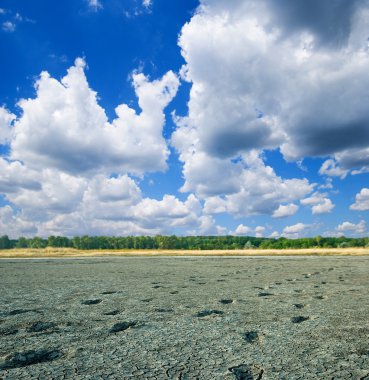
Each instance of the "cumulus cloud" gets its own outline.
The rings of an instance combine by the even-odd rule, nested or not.
[[[258,226],[254,228],[240,224],[240,226],[239,224],[235,230],[236,231],[231,232],[232,235],[238,235],[240,236],[245,235],[259,237],[263,237],[264,233],[266,229],[264,226]]]
[[[148,235],[177,233],[182,234],[194,233],[199,234],[221,234],[227,232],[224,228],[217,225],[212,216],[204,215],[202,205],[198,198],[190,194],[185,201],[181,201],[172,195],[166,195],[160,200],[153,199],[143,196],[137,183],[126,174],[112,177],[108,177],[102,174],[93,175],[89,178],[74,175],[51,168],[45,168],[39,171],[28,171],[26,167],[19,162],[11,162],[1,159],[0,164],[2,175],[0,179],[0,191],[4,193],[7,201],[15,207],[8,206],[3,209],[3,232],[13,236],[38,234],[42,236],[57,234],[72,236],[82,234],[99,234],[114,235],[143,234]]]
[[[191,154],[184,147],[184,139],[180,140],[181,144],[177,145],[177,138],[182,133],[181,128],[174,133],[172,143],[181,149],[180,159],[184,161],[184,172],[185,183],[181,191],[192,191],[201,198],[205,199],[204,211],[210,214],[227,212],[233,215],[242,216],[247,216],[260,214],[271,215],[276,212],[282,203],[289,203],[299,200],[307,195],[314,189],[314,185],[309,183],[306,179],[284,179],[276,175],[275,171],[269,166],[265,165],[259,153],[255,151],[242,155],[235,164],[230,160],[224,160],[212,157],[202,152],[197,152],[196,147],[190,140],[189,143],[196,151]],[[219,177],[221,173],[227,173],[225,178]]]
[[[292,203],[293,204],[284,205],[280,205],[278,209],[274,211],[273,215],[271,215],[275,218],[282,218],[294,215],[298,210],[299,208],[298,206]]]
[[[190,22],[183,27],[179,42],[184,57],[187,63],[185,74],[186,79],[192,83],[189,105],[189,118],[197,128],[200,148],[209,154],[218,157],[231,157],[239,153],[252,149],[277,146],[282,141],[282,137],[278,130],[272,128],[272,120],[260,116],[264,110],[249,90],[260,79],[255,77],[256,65],[252,65],[253,60],[257,61],[259,56],[266,47],[268,36],[259,29],[255,21],[244,19],[230,20],[231,15],[215,11],[210,5],[193,17]],[[265,92],[265,96],[268,103],[275,103]],[[244,70],[246,60],[251,64]],[[256,36],[257,40],[253,40],[252,36]],[[250,33],[243,33],[246,29]]]
[[[175,231],[179,234],[187,234],[196,231],[197,234],[222,233],[222,228],[216,225],[211,217],[202,215],[202,208],[197,199],[192,194],[183,202],[171,195],[166,195],[160,200],[142,197],[138,187],[133,180],[127,177],[123,177],[116,180],[108,179],[102,179],[100,184],[96,183],[97,179],[88,187],[75,211],[69,214],[55,214],[55,217],[46,221],[39,227],[43,234],[56,234],[66,231],[70,234],[87,234],[126,235],[142,235],[171,234]],[[100,187],[105,185],[109,186],[107,190]],[[96,187],[101,190],[96,191]]]
[[[285,159],[298,161],[306,157],[324,157],[325,161],[320,170],[320,175],[344,177],[353,169],[362,170],[368,158],[369,114],[366,98],[369,81],[366,71],[369,61],[369,50],[366,33],[366,26],[369,19],[369,3],[357,1],[314,1],[308,6],[302,1],[286,0],[276,6],[273,1],[238,1],[202,0],[197,12],[182,29],[179,40],[182,54],[186,62],[181,71],[181,78],[191,83],[188,113],[183,117],[173,116],[177,127],[170,141],[178,152],[183,166],[183,192],[192,192],[205,201],[204,209],[207,214],[228,213],[238,216],[265,214],[277,217],[292,216],[297,210],[296,202],[306,198],[314,189],[314,185],[303,179],[285,179],[277,175],[273,169],[264,163],[262,151],[266,149],[280,149]],[[309,204],[314,215],[329,213],[335,206],[327,195]],[[218,173],[227,173],[226,180]]]
[[[366,231],[366,222],[362,219],[360,222],[356,224],[346,221],[336,227],[337,231],[342,234],[347,233],[352,233],[355,235],[361,235],[365,233]]]
[[[319,46],[330,46],[334,48],[347,42],[351,31],[351,19],[354,15],[360,0],[339,0],[333,2],[329,0],[312,0],[308,2],[301,0],[282,0],[277,4],[272,0],[268,0],[269,5],[271,6],[274,14],[273,21],[277,23],[283,30],[285,38],[294,33],[298,33],[304,29],[311,31],[316,37]]]
[[[253,233],[253,229],[249,227],[242,224],[241,224],[237,226],[237,227],[233,233],[235,235],[251,235],[249,234]]]
[[[170,71],[161,78],[152,80],[139,71],[132,74],[132,82],[140,111],[124,104],[117,105],[115,120],[108,119],[86,77],[86,63],[80,57],[60,81],[46,72],[42,72],[35,85],[35,97],[19,101],[21,113],[18,118],[0,106],[0,143],[9,145],[10,155],[0,161],[0,189],[11,204],[3,212],[8,221],[19,219],[26,227],[41,234],[58,233],[72,235],[82,233],[130,234],[181,233],[225,233],[226,229],[217,225],[214,214],[226,213],[239,217],[262,214],[280,218],[294,215],[298,210],[297,202],[310,207],[315,215],[329,212],[335,207],[327,194],[312,193],[317,185],[303,178],[284,178],[267,164],[263,151],[267,149],[279,149],[286,159],[299,161],[305,157],[323,157],[325,161],[319,172],[328,177],[327,188],[331,187],[330,177],[344,178],[350,173],[361,173],[369,170],[369,110],[367,105],[369,50],[367,31],[369,19],[369,1],[326,0],[282,0],[276,5],[275,1],[242,0],[201,0],[199,8],[180,33],[179,44],[185,63],[180,72],[182,79],[191,83],[188,113],[182,117],[172,114],[176,127],[170,142],[177,151],[183,166],[183,185],[179,191],[189,194],[184,201],[170,194],[155,200],[144,196],[135,177],[166,169],[169,150],[163,135],[165,120],[164,110],[177,93],[179,82],[177,75]],[[302,237],[311,226],[299,223],[283,229],[282,236]],[[352,210],[367,210],[365,187],[356,197]],[[147,0],[138,3],[141,12],[146,12],[152,2]],[[93,10],[98,10],[102,6],[98,0],[86,0]],[[265,227],[259,226],[250,231],[259,237],[265,234]],[[239,224],[235,233],[247,232],[249,227]]]
[[[312,214],[323,214],[330,213],[333,209],[335,206],[330,199],[326,198],[325,198],[322,203],[317,204],[312,207]]]
[[[8,205],[7,205],[0,208],[0,230],[7,234],[12,238],[17,238],[20,236],[33,236],[37,231],[37,227],[33,221],[28,221],[24,219],[22,214],[16,212]]]
[[[15,166],[18,171],[29,173],[24,179],[21,188],[13,187],[13,192],[7,191],[6,196],[7,200],[22,210],[23,215],[31,220],[44,221],[53,217],[57,214],[66,214],[71,212],[77,208],[81,200],[87,184],[87,180],[81,177],[77,177],[51,168],[46,168],[39,172],[33,171],[28,171],[27,168]],[[33,173],[33,183],[30,178]],[[14,181],[14,185],[17,186],[17,181]],[[9,165],[16,165],[15,162]]]
[[[78,177],[53,169],[46,169],[37,174],[37,172],[32,173],[37,180],[28,177],[22,178],[24,168],[18,163],[12,163],[10,169],[6,167],[6,161],[4,167],[8,170],[13,170],[14,179],[17,174],[21,179],[11,181],[12,187],[4,180],[0,181],[0,189],[5,192],[7,200],[17,207],[7,207],[4,212],[4,228],[1,230],[13,236],[38,234],[42,236],[47,236],[53,234],[61,234],[71,236],[82,234],[97,234],[116,235],[143,234],[148,235],[177,233],[182,234],[221,234],[227,232],[224,228],[218,225],[211,216],[204,215],[201,203],[195,196],[190,194],[184,202],[171,195],[166,195],[160,200],[144,197],[137,183],[127,175],[123,175],[116,177],[109,177],[99,174],[90,178]]]
[[[186,64],[181,71],[183,78],[192,83],[188,114],[180,128],[186,123],[189,134],[196,137],[196,152],[220,159],[230,159],[254,149],[266,149],[279,147],[287,160],[299,160],[307,156],[322,157],[332,156],[321,169],[322,174],[344,177],[351,169],[369,165],[368,143],[369,139],[369,112],[366,101],[369,78],[366,73],[369,62],[369,51],[367,29],[369,18],[369,5],[368,1],[327,0],[307,2],[303,1],[284,0],[276,5],[274,1],[238,1],[202,0],[198,11],[182,29],[179,42]],[[188,157],[184,165],[191,166]]]
[[[4,144],[8,143],[11,138],[12,134],[12,124],[16,117],[15,115],[10,112],[4,107],[0,107],[0,144]]]
[[[263,237],[264,233],[266,229],[264,226],[257,226],[255,229],[255,236],[258,237]]]
[[[282,236],[292,239],[299,238],[303,236],[307,229],[308,229],[312,226],[302,223],[297,223],[297,224],[289,226],[286,226],[283,230]]]
[[[135,110],[123,103],[116,108],[117,117],[110,124],[103,108],[97,103],[97,94],[89,86],[84,72],[85,64],[84,60],[79,58],[60,82],[50,76],[47,72],[43,72],[36,83],[36,97],[32,99],[24,99],[19,102],[23,114],[14,124],[14,137],[11,143],[11,159],[20,160],[28,167],[36,170],[45,167],[51,167],[73,174],[83,174],[90,171],[107,171],[130,172],[138,174],[150,171],[164,170],[169,152],[161,131],[165,122],[163,110],[175,95],[179,84],[178,79],[173,72],[169,72],[160,79],[151,81],[142,73],[133,73],[133,84],[141,111],[139,115]]]
[[[19,162],[10,162],[0,157],[0,193],[4,193],[8,194],[17,193],[23,189],[34,190],[40,190],[41,186],[40,182],[36,179],[38,174],[27,170],[24,165]]]
[[[343,180],[347,175],[349,171],[341,168],[334,159],[329,159],[325,161],[324,162],[319,170],[319,174],[328,176],[333,177],[339,177]]]
[[[171,195],[166,195],[160,200],[143,197],[138,184],[128,173],[144,174],[150,171],[165,170],[169,150],[162,134],[165,119],[163,110],[176,94],[179,82],[175,74],[170,71],[160,79],[152,81],[142,73],[133,72],[132,83],[141,109],[139,113],[123,103],[116,108],[117,117],[110,123],[104,110],[97,102],[97,95],[89,86],[84,72],[86,63],[78,58],[61,82],[53,78],[46,72],[42,73],[36,84],[36,97],[19,101],[21,115],[17,118],[3,107],[0,108],[0,124],[1,142],[8,144],[10,152],[8,158],[0,157],[0,191],[10,206],[2,207],[3,231],[13,236],[24,234],[38,234],[45,236],[52,234],[61,234],[71,236],[79,234],[128,234],[187,233],[192,230],[198,233],[225,233],[224,228],[217,225],[211,215],[204,215],[202,205],[197,197],[190,194],[184,202]]]
[[[369,210],[369,189],[367,188],[362,188],[360,192],[357,194],[356,195],[355,199],[355,203],[350,206],[351,211],[352,210],[359,211],[365,211]]]
[[[303,205],[312,207],[312,214],[323,214],[331,212],[335,206],[329,198],[327,198],[327,194],[323,193],[315,192],[310,196],[306,198],[301,200],[300,203]]]

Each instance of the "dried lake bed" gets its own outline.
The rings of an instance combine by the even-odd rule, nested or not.
[[[264,379],[369,379],[369,257],[303,257],[126,257],[55,259],[5,259],[0,261],[0,379]]]

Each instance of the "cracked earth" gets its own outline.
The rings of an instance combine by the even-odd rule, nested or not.
[[[219,379],[226,380],[251,379],[354,379],[369,380],[369,257],[282,257],[276,258],[174,257],[136,258],[122,257],[118,258],[7,260],[0,261],[0,379]]]

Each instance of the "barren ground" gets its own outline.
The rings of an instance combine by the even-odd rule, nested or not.
[[[325,256],[280,257],[109,257],[42,259],[5,259],[0,261],[0,379],[230,379],[369,379],[369,257]]]

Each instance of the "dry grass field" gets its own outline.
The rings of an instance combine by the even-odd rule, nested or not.
[[[13,249],[0,251],[0,258],[35,258],[80,257],[98,257],[105,256],[109,257],[118,256],[141,256],[145,257],[150,256],[296,256],[327,256],[332,255],[347,256],[364,256],[369,255],[369,248],[323,248],[301,249],[271,249],[225,250],[133,250],[80,250],[69,248],[56,248],[34,249],[28,248],[26,249]]]

